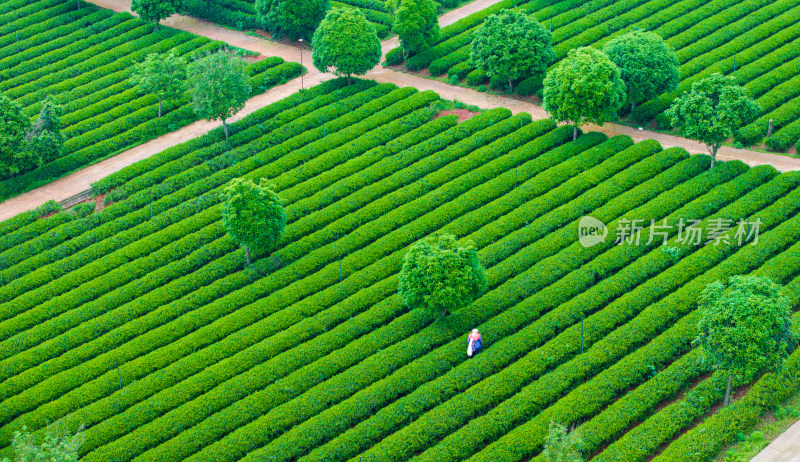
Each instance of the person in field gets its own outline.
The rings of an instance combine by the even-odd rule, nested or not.
[[[471,357],[481,350],[482,346],[482,341],[481,336],[478,329],[473,329],[471,333],[468,335],[468,339],[467,356]]]

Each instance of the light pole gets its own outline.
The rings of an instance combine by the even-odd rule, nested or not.
[[[300,46],[300,63],[302,67],[302,52],[303,38],[299,38]],[[302,69],[301,70],[301,89],[302,91],[304,86],[303,79],[303,75],[304,73]]]

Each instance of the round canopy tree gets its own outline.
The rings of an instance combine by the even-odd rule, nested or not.
[[[312,59],[315,67],[322,72],[328,72],[332,67],[334,75],[341,76],[347,76],[349,85],[352,75],[364,75],[379,63],[382,54],[380,41],[374,28],[367,20],[363,13],[359,10],[351,8],[333,8],[327,14],[314,34],[312,41],[313,49]]]
[[[301,38],[310,39],[324,17],[326,12],[330,9],[330,0],[257,0],[255,6],[258,17],[265,28],[271,31],[277,36],[285,35],[293,39]]]
[[[627,98],[632,111],[637,103],[651,99],[661,94],[675,89],[680,79],[679,64],[675,53],[664,41],[659,35],[653,32],[635,30],[610,40],[602,49],[620,70],[620,76],[626,87]]]
[[[238,178],[230,181],[224,189],[224,200],[222,213],[223,223],[230,234],[245,250],[247,265],[251,263],[251,249],[263,252],[273,249],[283,234],[287,220],[281,200],[271,187],[266,184],[266,179],[261,179],[259,185],[247,179]]]
[[[183,0],[131,0],[131,10],[137,14],[143,20],[155,22],[155,29],[159,29],[159,22],[178,12],[183,6]]]
[[[513,80],[530,77],[543,77],[549,64],[556,58],[551,47],[551,33],[541,26],[532,15],[506,9],[494,15],[489,16],[476,31],[470,46],[470,63],[491,77],[500,76],[508,81],[509,90],[513,92]]]
[[[761,109],[757,102],[750,98],[747,90],[737,85],[734,77],[728,77],[715,73],[708,77],[692,84],[691,90],[676,99],[671,107],[665,113],[670,118],[672,126],[684,137],[696,140],[706,145],[712,159],[710,168],[714,167],[717,153],[723,142],[732,137],[737,129],[750,122],[757,116]]]
[[[698,324],[698,335],[694,342],[700,345],[703,361],[710,367],[729,375],[724,404],[730,403],[731,386],[734,375],[748,382],[759,373],[778,368],[797,344],[797,333],[792,329],[791,306],[789,298],[782,295],[782,287],[765,277],[749,276],[731,276],[726,283],[717,281],[707,285],[698,298],[699,319]]]
[[[577,138],[577,128],[587,123],[594,123],[600,125],[617,117],[617,113],[625,99],[625,86],[621,79],[619,69],[602,51],[586,47],[571,50],[565,58],[549,72],[544,81],[544,108],[557,121],[569,121],[574,124],[573,139]]]
[[[443,316],[470,303],[486,290],[487,284],[485,273],[476,251],[471,242],[462,247],[458,246],[456,239],[453,235],[445,234],[437,238],[430,237],[413,244],[405,256],[399,279],[398,291],[405,305],[413,309],[422,309]]]

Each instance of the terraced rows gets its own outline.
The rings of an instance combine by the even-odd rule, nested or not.
[[[26,116],[36,117],[46,95],[53,95],[56,103],[63,105],[65,112],[61,119],[63,131],[68,138],[60,158],[15,177],[0,181],[0,201],[46,183],[128,147],[148,140],[197,120],[186,95],[179,101],[165,102],[161,118],[157,117],[157,98],[153,95],[142,95],[129,81],[131,64],[143,60],[148,53],[172,51],[187,57],[221,48],[225,44],[164,27],[154,32],[154,26],[125,13],[116,14],[81,1],[67,3],[50,0],[38,0],[31,5],[17,6],[0,17],[0,60],[0,92],[21,105]],[[271,58],[249,66],[253,93],[258,93],[299,74],[302,67],[295,63],[285,63],[279,58]]]
[[[636,121],[651,120],[663,112],[677,95],[691,87],[692,83],[715,72],[734,75],[739,83],[749,87],[751,81],[771,74],[770,86],[762,90],[763,116],[738,132],[737,139],[747,145],[759,142],[766,134],[768,122],[772,118],[775,136],[770,138],[770,148],[786,150],[800,138],[800,106],[792,71],[775,72],[777,68],[795,61],[798,57],[799,30],[795,20],[800,11],[797,1],[767,2],[763,0],[744,0],[740,2],[683,0],[595,0],[588,2],[563,1],[555,3],[540,1],[505,0],[442,29],[440,43],[410,58],[405,65],[411,70],[420,70],[427,67],[432,75],[456,76],[470,85],[486,84],[489,78],[468,64],[469,44],[476,29],[488,15],[504,8],[516,8],[530,13],[552,31],[554,50],[559,60],[571,49],[582,46],[602,46],[608,39],[633,29],[652,30],[659,34],[677,51],[682,79],[678,89],[641,105],[629,115]],[[523,95],[532,95],[541,88],[541,81],[527,79],[516,85],[516,91]],[[387,62],[397,63],[403,58],[398,48],[387,55]]]
[[[186,14],[205,19],[213,22],[240,29],[256,29],[262,27],[257,17],[255,9],[255,0],[189,0],[182,6]],[[335,1],[331,2],[331,7],[339,7],[343,6],[357,8],[362,12],[375,28],[380,38],[387,38],[391,33],[390,29],[393,19],[383,2],[376,0],[347,0]]]
[[[434,118],[435,94],[366,81],[347,86],[343,79],[330,81],[267,107],[232,125],[229,142],[219,129],[127,168],[94,185],[114,201],[103,210],[83,219],[61,212],[41,220],[38,212],[1,224],[0,363],[0,457],[11,455],[10,435],[23,424],[39,433],[48,421],[66,417],[67,425],[87,424],[81,461],[402,461],[513,461],[537,458],[550,419],[580,422],[593,437],[587,442],[600,460],[643,460],[664,446],[689,447],[695,433],[713,449],[728,429],[678,435],[719,400],[718,377],[708,375],[690,345],[696,322],[694,300],[705,284],[730,274],[760,272],[799,290],[800,175],[729,161],[708,172],[709,158],[644,142],[590,132],[571,142],[572,130],[503,109],[489,110],[458,124],[454,115]],[[489,291],[473,303],[442,321],[403,306],[395,292],[405,249],[418,239],[445,231],[474,242],[487,272]],[[615,228],[626,218],[671,222],[696,217],[707,228],[718,218],[761,218],[759,245],[683,246],[678,259],[662,251],[660,239],[639,245],[615,245],[612,239],[587,249],[577,243],[578,220],[588,214]],[[220,188],[235,177],[268,178],[285,201],[289,224],[279,249],[245,268],[243,255],[220,222]],[[487,351],[465,362],[463,334],[475,326],[483,331]],[[681,399],[699,403],[688,416],[677,403],[650,416],[653,409],[688,389]],[[668,244],[678,246],[673,226]]]

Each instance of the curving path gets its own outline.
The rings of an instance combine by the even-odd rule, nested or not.
[[[199,121],[183,128],[145,143],[106,160],[83,169],[40,188],[0,203],[0,221],[25,211],[34,208],[49,200],[62,201],[89,189],[90,184],[137,161],[203,134],[218,126],[218,122]],[[228,29],[200,19],[181,15],[175,15],[164,21],[164,25],[183,30],[215,40],[222,40],[233,46],[254,51],[267,56],[279,56],[285,60],[301,62],[308,69],[305,75],[250,99],[243,110],[230,120],[235,121],[304,87],[310,87],[335,76],[328,73],[322,73],[312,66],[309,52],[292,46],[270,41],[239,31]],[[453,99],[483,108],[506,107],[514,113],[527,112],[535,119],[547,118],[548,114],[538,105],[506,97],[478,92],[472,89],[447,84],[443,82],[385,68],[378,66],[365,76],[370,79],[396,84],[401,87],[412,86],[421,90],[433,90],[446,99]],[[607,124],[602,127],[586,126],[586,130],[600,131],[610,135],[626,134],[638,141],[655,138],[665,147],[681,147],[692,153],[707,153],[705,145],[682,138],[616,124]],[[781,171],[800,170],[800,159],[746,150],[723,147],[717,155],[720,160],[740,160],[751,166],[769,164]],[[440,25],[445,26],[501,0],[476,0],[440,16]],[[96,5],[117,11],[130,12],[130,0],[89,0]],[[384,54],[398,45],[396,37],[382,42],[382,49]]]

